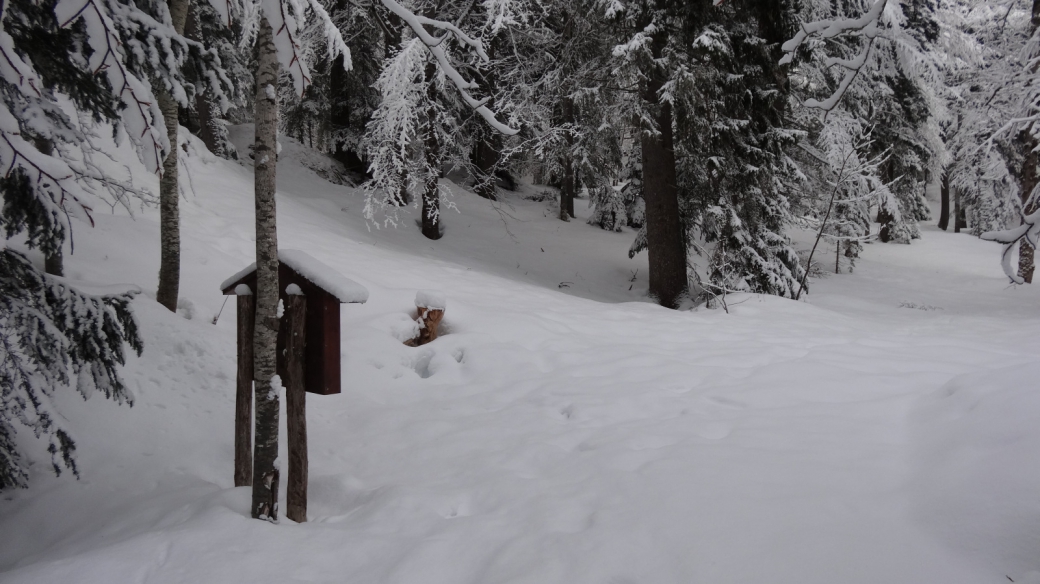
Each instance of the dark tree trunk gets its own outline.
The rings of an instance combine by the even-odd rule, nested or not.
[[[881,225],[879,232],[879,240],[884,243],[891,241],[892,237],[891,229],[894,219],[893,215],[883,208],[880,207],[875,221]]]
[[[679,211],[676,166],[673,145],[672,113],[670,103],[659,103],[658,92],[664,84],[660,71],[653,71],[643,90],[643,98],[646,104],[657,112],[654,116],[658,131],[655,136],[644,130],[641,134],[641,145],[643,165],[643,193],[645,204],[647,243],[649,259],[649,293],[663,306],[676,309],[682,296],[687,292],[686,253]]]
[[[950,211],[950,186],[948,173],[944,170],[941,179],[941,206],[938,227],[944,231],[948,230]]]
[[[427,173],[424,189],[422,195],[422,207],[421,230],[423,235],[429,239],[436,240],[441,237],[440,226],[440,214],[438,181],[440,173],[440,149],[436,129],[436,110],[432,105],[427,112],[424,134],[424,144]],[[426,65],[425,76],[429,100],[432,104],[437,99],[435,85],[435,78],[437,71],[436,63],[431,62]]]
[[[237,364],[234,445],[235,458],[234,465],[234,483],[236,487],[252,485],[252,426],[253,380],[254,362],[253,353],[255,307],[255,297],[251,295],[237,295],[237,343],[238,355]]]
[[[476,173],[476,182],[474,192],[483,198],[490,200],[496,200],[496,179],[494,171],[500,160],[500,154],[497,143],[497,135],[486,129],[481,129],[481,136],[474,145],[473,160]]]
[[[476,175],[476,183],[474,192],[483,198],[490,200],[496,200],[496,181],[495,171],[499,164],[501,158],[500,145],[500,135],[483,124],[478,131],[478,137],[474,145],[473,159]],[[483,77],[481,85],[487,91],[492,94],[486,105],[494,112],[496,103],[493,96],[497,85],[497,78],[495,74],[495,68],[491,68]],[[494,60],[497,44],[493,38],[486,49],[490,59]]]
[[[286,406],[288,451],[287,502],[286,517],[299,523],[306,522],[307,518],[308,457],[306,418],[306,393],[304,387],[304,354],[306,307],[306,298],[301,295],[289,295],[286,315],[288,320],[285,324],[287,328],[286,344],[287,364]]]
[[[1020,194],[1023,206],[1023,215],[1030,215],[1037,210],[1037,203],[1031,196],[1038,183],[1037,165],[1039,161],[1035,149],[1037,145],[1035,140],[1027,134],[1023,133],[1023,138],[1027,151],[1020,176],[1019,181]],[[1035,249],[1023,237],[1019,244],[1019,256],[1018,275],[1027,283],[1032,283],[1033,275],[1035,268]]]
[[[160,180],[160,226],[161,252],[159,278],[156,300],[172,312],[176,312],[179,292],[180,258],[178,168],[178,129],[179,125],[178,104],[170,94],[161,88],[156,90],[156,98],[164,119],[170,144],[170,150],[163,164],[163,175]],[[175,31],[179,34],[184,33],[189,5],[188,0],[168,0],[168,6]]]
[[[959,188],[953,188],[954,202],[954,229],[955,233],[960,233],[961,229],[967,228],[966,213],[965,209],[961,204],[961,192]]]
[[[561,188],[560,207],[559,218],[565,222],[575,217],[574,208],[574,200],[576,192],[576,185],[573,156],[571,152],[574,142],[573,132],[567,131],[565,142],[567,149],[562,159],[563,173]],[[574,105],[573,100],[565,96],[561,103],[562,117],[562,122],[569,125],[574,123],[575,119]]]
[[[256,79],[257,92],[254,105],[255,135],[255,185],[257,278],[255,331],[254,339],[255,433],[252,504],[252,517],[276,521],[278,516],[277,499],[279,471],[275,464],[278,452],[279,414],[278,389],[272,381],[276,374],[277,335],[279,327],[277,308],[279,299],[278,278],[279,262],[277,248],[276,211],[275,203],[278,115],[277,92],[265,90],[268,86],[277,87],[279,67],[272,29],[266,18],[261,17],[257,41],[258,61]]]
[[[333,137],[334,142],[331,146],[333,157],[345,165],[349,170],[360,173],[364,173],[366,169],[363,162],[357,154],[346,149],[341,141],[335,139],[336,134],[340,131],[349,129],[351,122],[351,114],[346,93],[347,81],[347,72],[344,66],[344,58],[341,54],[333,61],[330,71],[330,80],[329,85],[332,91],[329,118],[330,132]]]

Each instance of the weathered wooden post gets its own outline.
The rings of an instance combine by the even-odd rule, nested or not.
[[[255,298],[247,285],[241,284],[235,287],[237,307],[237,362],[234,446],[235,459],[234,464],[234,484],[237,487],[252,485],[252,441],[253,363],[253,339],[255,315]]]
[[[288,374],[286,382],[286,405],[288,452],[287,502],[286,517],[297,522],[305,522],[307,518],[307,500],[308,466],[306,416],[306,396],[304,384],[305,328],[307,301],[298,285],[290,284],[286,290],[288,305],[285,314],[288,321],[283,325],[286,332],[285,346],[286,370]]]
[[[415,346],[420,346],[433,341],[438,337],[438,327],[443,318],[446,307],[446,301],[442,293],[432,290],[422,290],[417,293],[415,301],[417,312],[417,320],[419,327],[419,336],[413,340]]]

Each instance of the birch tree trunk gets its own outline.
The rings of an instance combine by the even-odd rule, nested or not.
[[[271,381],[276,374],[276,349],[279,324],[277,309],[279,300],[277,239],[275,202],[278,114],[277,87],[279,67],[272,29],[266,18],[261,18],[258,33],[258,63],[256,77],[257,91],[254,108],[255,132],[255,195],[257,280],[254,346],[255,435],[254,444],[252,494],[252,517],[276,521],[278,516],[277,499],[279,472],[276,461],[278,451],[279,413],[278,387]]]
[[[156,300],[172,312],[176,311],[178,302],[180,266],[179,202],[178,179],[178,104],[166,90],[159,86],[156,92],[157,101],[163,116],[171,148],[163,164],[163,175],[160,181],[160,228],[161,250],[159,277]],[[180,35],[184,32],[190,0],[168,0],[168,6],[175,31]]]

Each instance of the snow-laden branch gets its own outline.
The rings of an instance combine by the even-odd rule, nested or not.
[[[262,0],[261,5],[262,14],[268,21],[274,32],[274,39],[279,61],[282,67],[291,74],[297,93],[302,96],[311,81],[309,69],[304,59],[304,53],[298,34],[306,8],[295,0]],[[328,46],[328,56],[333,60],[340,55],[344,55],[344,67],[348,70],[351,66],[351,54],[338,28],[325,10],[317,0],[305,0],[309,8],[319,20]],[[287,7],[287,3],[292,7],[291,14]]]
[[[796,35],[781,46],[785,54],[780,60],[780,64],[787,64],[791,63],[797,50],[807,39],[814,37],[829,39],[851,32],[857,32],[867,40],[857,55],[850,59],[828,58],[825,63],[827,67],[838,66],[846,70],[835,91],[826,100],[807,99],[803,105],[829,112],[835,107],[866,64],[879,32],[879,21],[889,0],[875,0],[869,10],[858,18],[826,19],[803,24]]]
[[[161,112],[148,85],[127,70],[115,26],[105,9],[95,0],[60,0],[54,8],[55,15],[63,28],[69,26],[80,18],[86,26],[88,42],[93,52],[88,65],[95,75],[105,74],[116,95],[127,105],[120,113],[125,130],[138,151],[139,158],[151,172],[162,175],[162,163],[171,146],[166,135]]]
[[[35,71],[17,55],[14,45],[14,40],[6,31],[0,28],[0,77],[17,87],[23,94],[35,97],[40,95],[40,89],[42,83]],[[0,19],[3,19],[3,12],[0,8]],[[7,4],[0,4],[1,7]]]
[[[1020,226],[1006,230],[986,232],[979,236],[983,240],[999,242],[1005,245],[1002,255],[1002,268],[1011,281],[1016,284],[1022,284],[1026,281],[1018,275],[1012,264],[1012,257],[1016,244],[1029,244],[1035,248],[1040,246],[1040,210],[1023,217],[1023,222]]]
[[[35,198],[45,209],[47,222],[52,231],[71,233],[70,216],[76,216],[93,224],[90,207],[82,202],[81,197],[84,193],[76,181],[76,173],[61,159],[41,153],[31,144],[25,141],[20,134],[17,120],[5,106],[0,106],[0,164],[3,170],[3,176],[8,177],[17,169],[21,169],[33,184],[35,190],[39,195]]]
[[[480,40],[469,37],[453,24],[417,15],[394,0],[381,0],[385,7],[404,21],[428,49],[438,63],[440,69],[459,91],[465,102],[479,114],[497,131],[508,136],[517,134],[519,130],[510,127],[497,120],[494,113],[486,107],[487,99],[479,100],[472,96],[468,90],[479,88],[476,83],[465,79],[452,63],[442,45],[449,33],[463,44],[472,48],[484,62],[488,62],[489,58]],[[427,30],[426,26],[445,31],[445,35],[436,37]]]

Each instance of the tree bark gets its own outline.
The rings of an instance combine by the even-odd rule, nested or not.
[[[476,187],[473,191],[479,196],[492,201],[497,199],[495,170],[500,161],[501,155],[500,149],[501,145],[499,133],[481,124],[474,146],[473,159],[476,172]],[[494,111],[496,107],[494,96],[497,85],[497,77],[495,73],[495,68],[491,68],[483,77],[481,84],[491,94],[487,103],[487,107]],[[485,49],[492,62],[496,57],[497,43],[493,37]]]
[[[157,101],[163,116],[171,149],[163,163],[163,175],[160,181],[160,228],[161,250],[159,277],[156,300],[172,312],[176,312],[179,292],[180,255],[178,168],[178,104],[166,90],[160,87],[156,91]],[[189,6],[188,0],[168,0],[168,6],[175,31],[183,35]]]
[[[1031,200],[1031,196],[1038,183],[1037,165],[1040,161],[1035,151],[1037,144],[1027,133],[1023,133],[1023,140],[1027,150],[1019,181],[1020,194],[1023,207],[1023,215],[1029,215],[1037,210],[1037,203]],[[1019,256],[1018,275],[1027,283],[1032,283],[1035,266],[1035,248],[1023,238],[1019,244]]]
[[[236,487],[252,485],[252,430],[253,376],[254,363],[253,354],[255,303],[253,295],[238,295],[237,300],[237,343],[238,357],[237,362],[234,446],[235,457],[234,468],[234,483]]]
[[[950,186],[948,173],[944,170],[941,179],[941,206],[938,227],[944,231],[948,230],[950,211]]]
[[[669,103],[660,103],[658,92],[663,85],[662,75],[658,70],[650,73],[643,91],[643,101],[650,107],[656,110],[654,117],[659,133],[653,134],[644,130],[641,134],[641,143],[643,166],[643,193],[645,204],[647,243],[649,259],[649,293],[663,306],[676,309],[681,298],[687,291],[686,254],[679,211],[676,167],[673,146],[672,111]]]
[[[961,204],[961,192],[959,188],[953,188],[954,208],[954,214],[953,218],[954,224],[954,229],[955,233],[960,233],[961,229],[967,228],[966,214],[966,210]]]
[[[565,141],[567,150],[563,157],[563,174],[561,188],[560,211],[559,218],[565,222],[575,217],[574,208],[574,201],[576,190],[574,163],[571,151],[574,142],[573,133],[568,130]],[[573,124],[575,117],[573,100],[565,96],[561,104],[563,124]]]
[[[429,239],[436,240],[441,237],[440,224],[439,192],[438,183],[440,167],[440,148],[436,131],[436,109],[431,105],[427,111],[426,122],[424,134],[424,144],[427,172],[424,190],[422,196],[422,218],[421,230],[423,235]],[[428,98],[432,104],[437,98],[436,94],[435,81],[437,69],[435,63],[431,62],[426,64],[425,79],[427,86]]]
[[[477,195],[489,200],[497,200],[496,185],[496,179],[494,175],[494,170],[500,160],[500,155],[497,144],[497,136],[490,130],[482,127],[481,135],[474,145],[473,160],[476,172],[476,185],[474,191]]]
[[[279,324],[277,309],[279,299],[278,280],[279,263],[277,249],[276,210],[275,202],[278,118],[277,86],[279,67],[272,29],[266,18],[261,18],[258,33],[258,58],[254,112],[255,128],[255,195],[257,282],[256,301],[256,322],[254,337],[254,378],[256,407],[252,505],[252,517],[277,521],[278,511],[277,507],[278,471],[277,467],[279,402],[278,389],[272,379],[276,376],[276,349]]]
[[[307,521],[308,455],[306,416],[306,394],[304,386],[304,362],[306,306],[306,297],[299,295],[289,295],[286,309],[287,323],[287,331],[286,346],[288,382],[286,386],[286,402],[288,455],[287,498],[286,517],[299,523]]]

